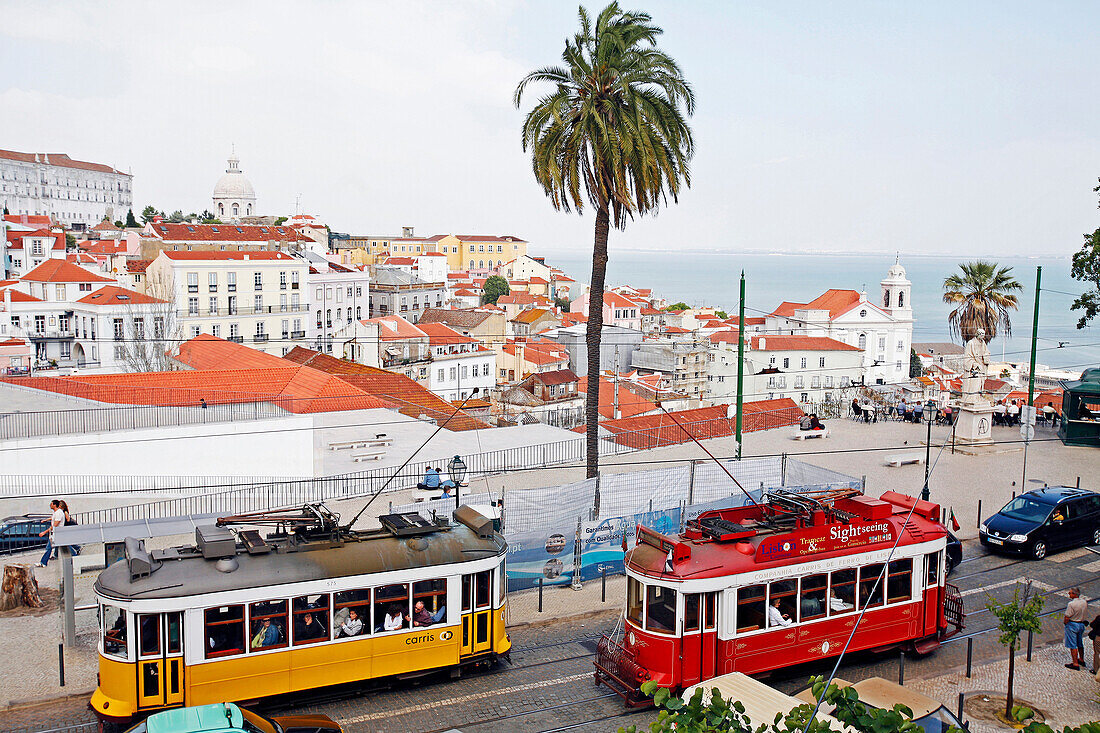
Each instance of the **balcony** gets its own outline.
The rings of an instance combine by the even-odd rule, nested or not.
[[[256,343],[266,343],[269,339],[269,335],[265,334],[255,334],[253,340]]]
[[[303,330],[298,331],[291,331],[291,339],[304,339],[307,333]]]
[[[57,340],[67,340],[76,338],[76,332],[71,330],[54,329],[35,330],[29,333],[29,336],[32,341]]]
[[[227,339],[228,341],[240,344],[244,342],[244,337],[237,335],[230,335]]]

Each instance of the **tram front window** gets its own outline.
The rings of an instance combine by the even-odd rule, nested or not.
[[[763,628],[765,616],[766,594],[766,586],[762,584],[739,588],[737,592],[737,617],[736,624],[738,633],[753,631]]]
[[[883,582],[879,578],[883,570],[883,564],[877,563],[860,568],[859,593],[859,608],[881,606],[883,603]]]
[[[127,659],[127,625],[126,612],[118,607],[103,604],[102,608],[103,638],[103,650],[105,654],[122,659]]]
[[[643,590],[644,586],[638,581],[632,578],[628,578],[627,599],[627,619],[639,626],[642,626],[643,604]]]
[[[646,629],[650,631],[671,632],[675,627],[676,605],[676,590],[653,585],[647,587]]]
[[[828,574],[818,574],[801,578],[800,620],[805,621],[825,617],[827,610],[827,596]]]
[[[846,569],[831,572],[831,584],[829,594],[829,610],[830,616],[851,612],[855,607],[856,569]]]

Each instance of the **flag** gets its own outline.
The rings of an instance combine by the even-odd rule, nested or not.
[[[952,509],[950,512],[950,520],[953,531],[960,531],[961,526],[956,518]]]

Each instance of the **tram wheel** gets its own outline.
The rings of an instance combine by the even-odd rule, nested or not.
[[[1034,559],[1041,560],[1045,558],[1047,551],[1046,542],[1040,541],[1033,546],[1032,553]]]

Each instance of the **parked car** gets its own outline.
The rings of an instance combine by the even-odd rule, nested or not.
[[[981,544],[992,551],[1028,555],[1036,559],[1042,559],[1052,551],[1089,544],[1100,545],[1100,494],[1087,490],[1069,487],[1046,487],[1021,494],[1008,503],[997,513],[981,524],[979,534]]]
[[[264,717],[231,703],[220,703],[200,706],[178,708],[155,713],[129,729],[127,733],[319,733],[342,732],[341,727],[325,715],[305,715]]]
[[[10,554],[44,547],[49,539],[38,534],[49,528],[51,516],[44,514],[24,514],[26,515],[8,517],[0,522],[0,554]]]

